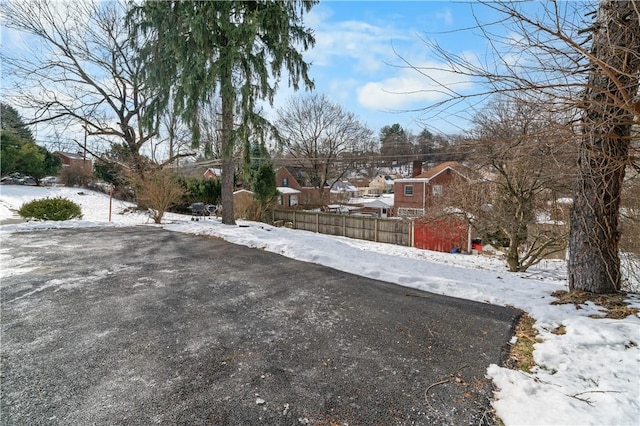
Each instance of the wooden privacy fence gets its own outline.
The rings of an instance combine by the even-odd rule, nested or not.
[[[310,212],[290,210],[274,210],[274,222],[282,221],[295,229],[311,231],[325,234],[393,244],[405,246],[411,246],[412,225],[411,221],[392,219],[384,219],[361,216],[338,215],[328,213]]]

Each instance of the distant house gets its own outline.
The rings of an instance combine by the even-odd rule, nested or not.
[[[286,208],[294,208],[300,204],[300,195],[302,192],[302,187],[289,169],[285,167],[280,167],[276,173],[276,184],[279,195],[278,200],[279,206]]]
[[[82,152],[73,153],[67,152],[55,152],[54,154],[60,158],[63,167],[78,168],[82,168],[89,173],[91,173],[93,169],[92,166],[92,161],[90,158],[86,158],[85,154]]]
[[[301,194],[301,191],[293,188],[287,187],[277,187],[278,194],[278,205],[287,208],[294,207],[299,205],[299,194]]]
[[[359,194],[358,188],[349,182],[343,181],[339,181],[332,184],[330,191],[330,202],[345,201],[353,197],[357,197]]]
[[[378,195],[383,193],[387,193],[392,191],[394,187],[394,180],[392,176],[388,175],[383,175],[381,174],[372,179],[369,184],[369,195]]]
[[[379,198],[375,198],[366,201],[363,205],[361,212],[366,214],[367,213],[371,214],[375,217],[386,218],[391,216],[391,212],[393,208],[393,198],[386,198],[380,197]]]
[[[212,179],[219,179],[222,173],[220,168],[208,168],[203,174],[204,179],[205,178]]]
[[[395,202],[396,214],[402,217],[420,217],[425,215],[428,209],[436,205],[446,192],[447,188],[457,179],[462,179],[468,181],[475,178],[475,173],[471,170],[456,162],[444,162],[414,177],[410,178],[396,179],[394,183]]]
[[[427,219],[423,217],[432,209],[448,207],[443,205],[443,197],[455,182],[467,182],[478,179],[478,174],[456,162],[445,162],[411,178],[396,179],[394,183],[395,212],[397,216],[415,219],[413,230],[412,243],[414,247],[444,252],[471,250],[471,230],[468,223],[461,218],[450,216]]]
[[[358,191],[358,196],[370,195],[369,194],[369,187],[370,179],[361,177],[357,177],[359,178],[353,178],[349,179],[349,181],[352,185],[356,187]]]
[[[282,207],[289,207],[299,205],[310,206],[323,204],[321,195],[319,190],[311,185],[309,175],[304,169],[297,167],[280,167],[276,172],[276,185],[281,196],[280,199]]]

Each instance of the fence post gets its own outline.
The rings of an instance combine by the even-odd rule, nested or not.
[[[409,247],[414,247],[414,225],[415,221],[411,220],[409,223],[409,228],[408,226],[409,232]]]
[[[296,229],[297,229],[296,214],[296,210],[294,210],[293,213],[293,228]]]
[[[341,216],[343,217],[342,235],[344,237],[346,237],[346,215]]]
[[[378,218],[375,218],[374,221],[374,242],[378,242]]]
[[[316,233],[319,233],[319,213],[316,213]]]

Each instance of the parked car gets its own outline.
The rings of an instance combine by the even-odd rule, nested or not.
[[[45,177],[40,180],[41,184],[46,185],[54,185],[58,183],[59,183],[59,178],[56,176],[49,176]]]
[[[36,180],[29,176],[27,176],[20,180],[20,184],[25,185],[29,185],[31,186],[36,185]]]
[[[20,173],[13,173],[7,176],[1,178],[1,184],[30,185],[36,185],[36,181],[30,176],[21,175]]]

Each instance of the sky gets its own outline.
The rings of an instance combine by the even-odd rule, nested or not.
[[[77,188],[0,185],[0,234],[0,238],[20,238],[19,232],[44,232],[48,229],[61,228],[132,226],[159,226],[169,231],[218,237],[233,243],[276,253],[305,262],[315,263],[343,271],[424,291],[492,304],[520,308],[533,317],[540,341],[534,345],[533,357],[537,365],[530,373],[512,370],[494,364],[488,367],[487,376],[496,386],[492,405],[505,425],[640,425],[640,316],[632,315],[622,319],[593,318],[602,316],[601,308],[590,302],[580,305],[580,310],[572,304],[552,305],[554,290],[567,290],[566,265],[561,259],[544,261],[524,273],[507,273],[504,260],[496,256],[451,254],[332,236],[239,220],[239,226],[229,226],[214,218],[195,222],[187,215],[167,214],[162,225],[154,225],[145,214],[123,213],[130,204],[114,200],[110,223],[108,195]],[[15,212],[23,203],[36,199],[58,196],[68,198],[81,206],[84,218],[63,222],[8,223],[17,219]],[[15,257],[0,245],[1,276],[24,274],[37,266],[32,259]],[[28,297],[38,297],[39,291],[59,291],[69,283],[53,280],[27,293]],[[628,292],[626,299],[632,307],[640,308],[640,295]],[[556,333],[561,325],[565,328],[564,334]]]
[[[492,18],[487,8],[465,2],[440,1],[320,1],[304,18],[304,24],[313,30],[316,41],[315,46],[304,54],[305,60],[311,63],[310,74],[315,83],[315,91],[327,95],[331,101],[340,104],[346,110],[353,113],[377,135],[383,126],[398,123],[407,130],[417,134],[425,127],[435,133],[457,134],[469,125],[465,120],[455,115],[455,110],[437,120],[426,118],[425,112],[415,111],[443,99],[441,95],[434,93],[430,77],[457,89],[474,90],[467,78],[431,70],[426,77],[410,67],[444,68],[425,43],[425,39],[432,39],[454,54],[481,55],[487,40],[474,35],[474,31],[460,31],[474,25],[476,16],[484,22],[490,22]],[[27,52],[28,38],[3,24],[0,29],[0,41],[4,54],[16,55]],[[295,92],[286,85],[286,76],[280,84],[273,108],[266,107],[268,118],[275,119],[275,109],[283,106]],[[11,76],[4,73],[0,92],[4,101],[11,102],[10,84]],[[83,140],[83,134],[80,125],[62,131],[67,139]],[[41,125],[36,134],[39,139],[52,139],[51,132]],[[33,51],[41,53],[41,46],[36,42]],[[61,8],[62,3],[53,1]],[[32,116],[25,111],[25,117]]]
[[[483,64],[490,67],[503,60],[510,65],[528,60],[504,51],[517,43],[519,39],[512,26],[497,24],[504,17],[487,6],[474,1],[352,1],[322,0],[304,15],[304,24],[313,31],[316,41],[314,47],[304,53],[305,60],[311,63],[310,76],[315,82],[315,90],[355,115],[378,137],[381,127],[397,123],[412,133],[417,134],[425,128],[432,132],[450,135],[461,134],[470,129],[470,119],[486,99],[482,97],[451,105],[446,111],[424,110],[446,99],[444,92],[451,91],[466,94],[478,93],[482,90],[478,81],[462,75],[445,71],[450,68],[429,44],[435,43],[447,52],[476,64]],[[17,54],[24,53],[25,37],[2,25],[0,29],[0,42],[3,53]],[[277,109],[283,107],[291,96],[304,95],[304,88],[297,94],[288,86],[285,73],[280,83],[273,107],[266,105],[264,112],[269,119],[275,119]],[[541,14],[543,2],[532,1],[519,3],[531,16]],[[10,102],[12,98],[9,87],[11,76],[4,73],[0,90],[2,99]],[[80,125],[63,130],[64,138],[82,140],[84,135]],[[37,133],[39,139],[52,139],[42,125]],[[494,49],[502,52],[499,59],[492,56]],[[61,1],[53,1],[53,5],[63,10]],[[559,2],[560,5],[570,5],[576,2]],[[42,47],[35,44],[36,52]]]
[[[316,45],[304,55],[312,64],[310,73],[315,82],[315,90],[326,94],[330,99],[357,115],[376,135],[383,126],[397,123],[416,134],[425,127],[433,132],[458,133],[469,126],[467,121],[459,118],[432,120],[428,118],[429,114],[419,110],[443,99],[442,95],[433,92],[434,87],[430,79],[411,67],[446,68],[430,50],[426,40],[433,40],[452,53],[462,55],[482,55],[487,41],[467,29],[476,25],[475,16],[487,23],[493,19],[489,9],[463,2],[441,1],[320,1],[305,18],[305,24],[314,30]],[[428,76],[458,88],[472,89],[472,83],[463,77],[430,70]],[[292,92],[283,88],[276,103],[283,102]]]

